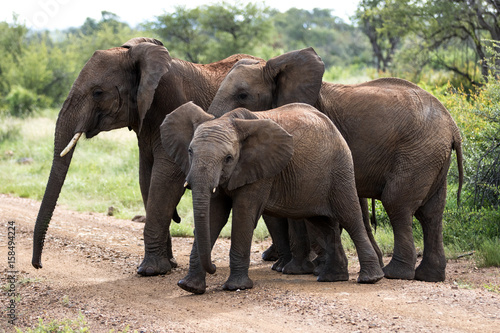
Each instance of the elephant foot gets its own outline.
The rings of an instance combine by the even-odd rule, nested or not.
[[[323,271],[325,268],[325,259],[322,257],[317,257],[317,258],[313,260],[313,265],[314,263],[315,267],[312,273],[314,274],[312,275],[318,276],[322,270]]]
[[[441,282],[445,280],[446,276],[445,270],[446,266],[446,260],[444,260],[444,265],[433,265],[427,264],[423,260],[420,264],[416,269],[414,279],[417,280],[429,282]]]
[[[325,264],[323,270],[319,272],[317,279],[318,282],[327,282],[348,281],[349,279],[349,274],[347,268],[348,267],[343,268],[339,267],[331,268],[329,269]]]
[[[274,244],[270,244],[272,245],[266,250],[262,253],[262,259],[265,261],[275,261],[279,259],[279,256],[275,245]]]
[[[223,289],[226,290],[232,291],[249,289],[253,288],[253,281],[246,275],[240,275],[236,276],[230,275],[230,276],[223,286]]]
[[[272,266],[272,270],[274,270],[278,272],[282,272],[284,266],[288,264],[292,259],[291,256],[285,256],[278,258],[278,259]]]
[[[377,260],[377,265],[376,265],[372,268],[362,268],[359,274],[357,281],[359,283],[368,284],[372,284],[377,282],[383,278],[385,274],[384,273]]]
[[[410,280],[414,279],[415,275],[415,269],[411,266],[398,260],[393,257],[389,263],[389,264],[383,267],[384,277],[391,279],[399,279]]]
[[[138,268],[137,273],[143,276],[149,276],[162,275],[170,273],[173,268],[177,267],[177,261],[173,258],[169,258],[163,257],[149,253],[146,254],[142,262]]]
[[[185,278],[181,279],[177,284],[182,289],[195,294],[201,294],[205,293],[206,289],[206,281],[204,276],[201,276],[188,274]]]
[[[305,274],[310,274],[314,272],[315,266],[313,262],[306,259],[302,260],[297,260],[294,258],[283,267],[282,272],[284,274],[296,275]]]

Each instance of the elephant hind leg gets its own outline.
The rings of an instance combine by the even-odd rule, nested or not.
[[[314,227],[319,231],[315,233],[315,241],[319,247],[321,247],[324,253],[325,262],[318,274],[317,281],[322,282],[347,281],[349,279],[348,266],[348,261],[341,242],[339,223],[332,219],[324,217],[318,217],[313,219],[309,219],[310,222],[314,223]]]
[[[359,198],[360,205],[362,210],[363,220],[364,225],[369,238],[372,245],[378,257],[380,266],[383,267],[383,254],[378,245],[373,234],[370,222],[370,219],[368,205],[368,200],[365,198]],[[376,199],[371,199],[374,205],[373,201]],[[373,214],[375,214],[375,211],[373,211]]]
[[[266,215],[262,215],[263,219],[266,225],[271,236],[277,257],[275,260],[276,262],[272,265],[272,269],[276,271],[281,272],[283,268],[292,258],[292,256],[289,239],[289,232],[287,220],[286,218],[280,218]]]
[[[312,274],[315,267],[313,263],[310,259],[311,246],[305,220],[298,220],[288,219],[290,241],[291,245],[292,258],[282,269],[283,274]]]
[[[422,225],[424,240],[424,247],[423,258],[415,273],[415,279],[425,281],[432,282],[445,281],[445,276],[446,260],[444,252],[442,226],[442,218],[446,200],[446,181],[443,186],[421,207],[417,210],[415,215]]]
[[[388,205],[383,201],[384,205],[392,226],[394,235],[394,248],[391,260],[383,269],[386,278],[413,280],[415,275],[416,253],[413,237],[412,223],[413,221],[413,213],[407,207],[401,206],[396,206]]]

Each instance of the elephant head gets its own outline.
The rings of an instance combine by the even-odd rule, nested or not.
[[[200,260],[205,270],[210,273],[215,273],[215,266],[211,263],[210,217],[210,200],[212,192],[219,186],[231,191],[248,184],[254,183],[258,180],[275,176],[288,164],[293,154],[293,143],[292,136],[276,123],[267,119],[260,119],[252,113],[245,109],[238,109],[218,119],[204,111],[193,103],[189,102],[176,109],[166,117],[160,128],[162,144],[167,153],[173,158],[187,176],[186,183],[192,189],[194,215],[198,252]]]
[[[41,254],[46,233],[72,158],[73,148],[83,133],[88,138],[92,138],[102,131],[107,131],[127,126],[140,134],[143,121],[152,103],[155,91],[162,77],[169,70],[170,54],[159,40],[144,38],[133,38],[120,47],[96,51],[84,66],[74,83],[61,109],[56,123],[53,161],[48,182],[35,225],[32,265],[37,268],[41,268]]]
[[[208,111],[217,117],[237,108],[242,107],[254,111],[261,111],[270,109],[294,102],[300,102],[312,105],[316,102],[321,88],[324,69],[324,63],[312,48],[308,48],[289,52],[271,59],[264,64],[254,60],[243,59],[236,63],[223,81]]]

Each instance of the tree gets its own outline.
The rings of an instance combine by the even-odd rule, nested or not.
[[[485,40],[500,41],[500,0],[455,0],[451,1],[431,0],[361,0],[356,16],[360,24],[372,43],[375,55],[385,68],[390,67],[390,62],[398,50],[410,46],[405,53],[414,59],[418,54],[420,62],[419,66],[429,65],[436,68],[447,69],[471,83],[476,83],[477,79],[475,74],[479,66],[482,79],[488,79],[488,68],[485,63],[486,57],[486,47],[491,44]],[[409,40],[413,41],[403,47],[403,43]],[[403,58],[404,62],[413,61],[408,58]]]
[[[423,36],[430,41],[432,48],[445,47],[455,40],[458,40],[464,43],[473,50],[478,59],[483,79],[487,79],[489,72],[486,62],[487,56],[486,47],[488,44],[485,39],[500,41],[500,0],[455,0],[450,2],[446,2],[435,0],[429,0],[424,2],[422,14],[427,24],[425,29],[423,29]],[[472,75],[457,66],[441,60],[442,66],[458,74],[463,76],[472,82],[473,80]],[[496,51],[500,51],[497,46]]]
[[[16,66],[16,56],[22,53],[23,45],[23,41],[29,31],[26,26],[17,22],[17,17],[14,16],[12,25],[5,22],[0,22],[0,59],[3,59],[0,62],[0,95],[4,96],[9,92],[10,86],[5,77],[6,73],[14,66]]]
[[[362,0],[359,4],[355,16],[361,29],[368,37],[371,44],[375,60],[377,70],[384,72],[391,66],[395,52],[401,44],[401,42],[408,30],[398,28],[394,30],[395,23],[391,29],[387,29],[387,25],[395,19],[406,16],[402,14],[401,2],[388,0]],[[407,25],[398,19],[398,24]]]
[[[245,5],[238,4],[234,5],[224,2],[218,4],[203,6],[188,10],[184,7],[176,7],[175,12],[171,14],[165,14],[157,17],[155,21],[146,25],[155,32],[172,53],[178,53],[179,57],[195,63],[216,61],[236,53],[251,53],[261,43],[267,43],[269,31],[272,27],[269,17],[270,12],[267,7],[262,7],[256,4],[249,3]]]
[[[341,19],[333,15],[331,10],[316,8],[310,11],[294,8],[292,8],[284,13],[277,13],[273,15],[274,25],[277,37],[274,43],[275,47],[288,51],[312,46],[321,57],[324,62],[326,67],[337,66],[343,66],[347,64],[358,63],[367,63],[370,59],[367,51],[369,47],[365,36],[363,36],[360,30],[346,23]]]
[[[149,23],[147,26],[156,33],[163,42],[172,53],[178,53],[180,57],[191,62],[199,63],[201,57],[205,54],[208,47],[207,41],[210,37],[204,30],[200,21],[200,8],[188,9],[182,6],[176,6],[174,13],[166,13],[163,15],[157,16],[156,21]]]

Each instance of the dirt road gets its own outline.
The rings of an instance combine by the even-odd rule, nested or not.
[[[254,288],[246,291],[226,292],[221,287],[228,275],[228,259],[229,239],[219,239],[214,250],[213,259],[218,268],[216,274],[207,278],[207,293],[203,295],[191,295],[175,285],[187,272],[188,258],[192,242],[191,238],[173,238],[174,253],[180,266],[170,274],[158,277],[139,277],[135,272],[143,253],[142,224],[93,213],[77,213],[57,206],[49,230],[43,256],[44,269],[36,270],[31,266],[32,232],[40,202],[0,194],[0,265],[2,276],[0,332],[10,332],[14,329],[8,322],[9,286],[6,282],[8,270],[8,221],[15,223],[16,292],[15,305],[16,325],[23,328],[36,326],[40,317],[47,323],[52,320],[75,319],[82,313],[91,332],[104,332],[125,330],[143,332],[333,332],[339,331],[356,332],[500,332],[500,268],[477,269],[471,259],[448,262],[446,282],[430,283],[384,279],[374,285],[361,285],[354,282],[358,268],[355,258],[350,258],[351,281],[336,283],[317,283],[314,276],[286,276],[270,270],[270,263],[261,261],[261,252],[268,247],[269,241],[253,243],[250,276],[254,281]]]

